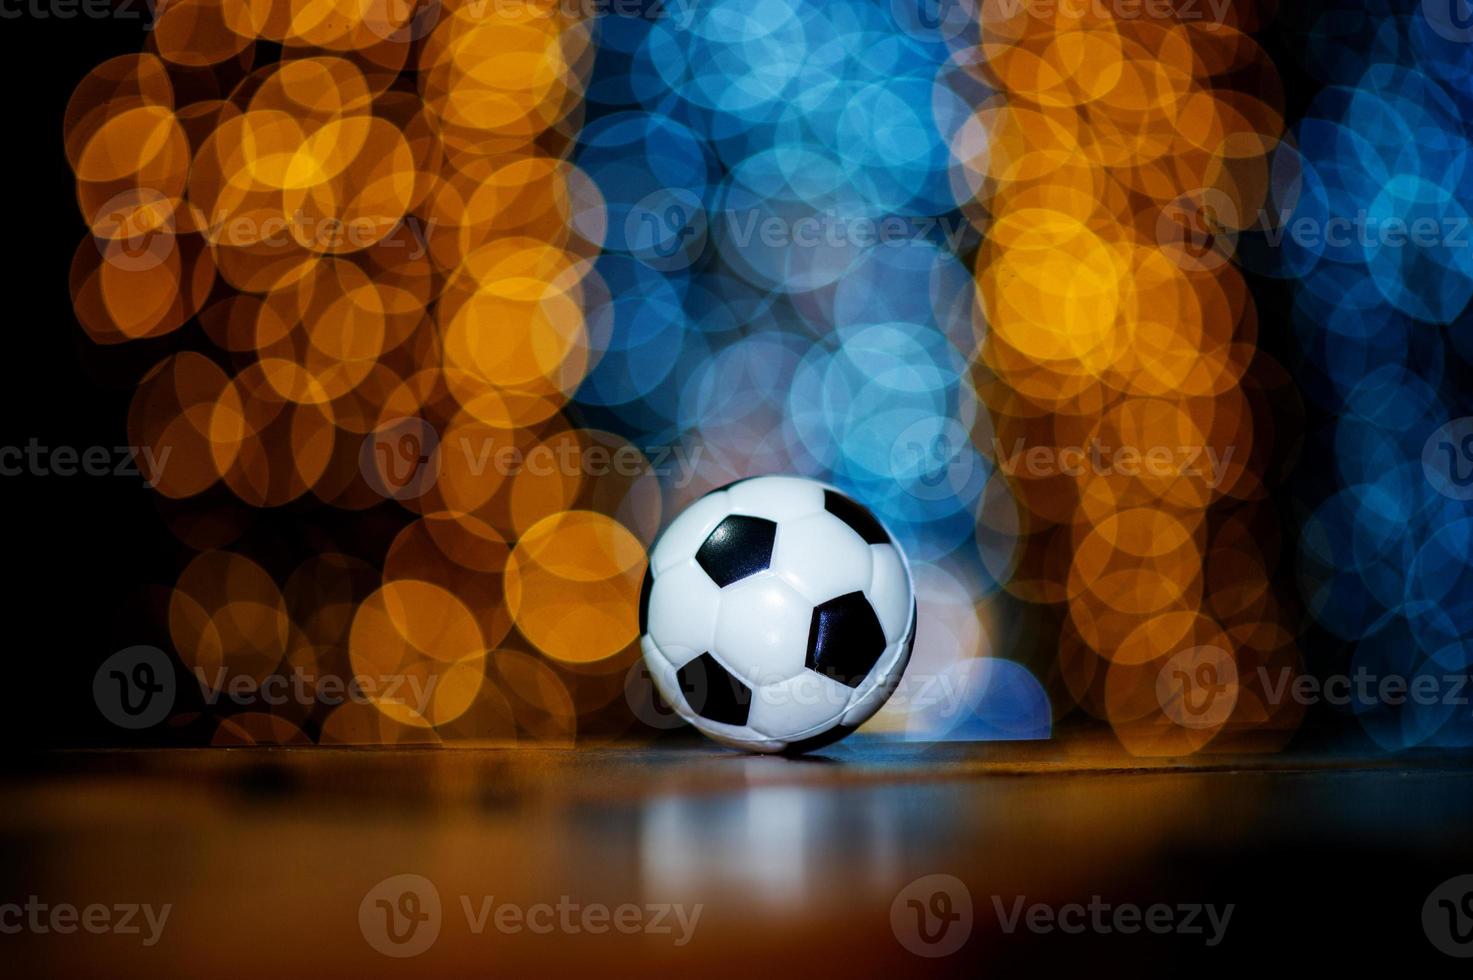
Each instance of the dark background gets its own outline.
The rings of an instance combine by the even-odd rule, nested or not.
[[[133,379],[117,367],[128,360],[131,372],[147,369],[146,353],[97,350],[75,322],[67,272],[85,232],[62,142],[62,117],[73,89],[88,70],[109,58],[142,50],[149,11],[139,3],[106,18],[17,16],[8,4],[0,24],[0,76],[6,93],[8,149],[0,158],[4,186],[9,189],[7,232],[1,245],[9,303],[6,383],[0,387],[0,446],[26,446],[33,437],[42,446],[126,446],[126,420]],[[120,646],[154,641],[137,635],[143,583],[168,583],[174,566],[173,541],[162,529],[150,493],[137,478],[70,476],[0,478],[5,503],[7,570],[3,608],[10,627],[6,708],[0,715],[4,745],[15,747],[86,744],[105,737],[105,725],[90,704],[90,676],[102,659]]]
[[[39,16],[11,1],[0,5],[0,64],[12,145],[0,158],[5,187],[10,189],[8,233],[0,246],[11,303],[7,381],[0,396],[0,446],[121,447],[128,445],[127,413],[137,379],[173,349],[201,349],[193,324],[160,339],[104,347],[93,344],[75,322],[67,278],[73,256],[86,236],[62,142],[62,116],[76,84],[92,69],[109,58],[143,51],[152,14],[141,0],[117,2],[109,15]],[[91,676],[104,658],[121,648],[147,643],[171,649],[165,619],[167,591],[191,553],[169,531],[161,508],[181,509],[145,488],[140,477],[46,476],[0,477],[6,508],[10,573],[0,605],[10,622],[9,693],[0,721],[2,744],[28,747],[204,743],[209,733],[186,724],[137,734],[121,731],[101,719],[91,700]],[[187,508],[225,508],[249,526],[242,537],[251,556],[272,572],[272,559],[329,549],[352,553],[376,565],[404,516],[393,503],[353,516],[351,527],[333,510],[310,498],[268,512],[239,507],[221,490],[182,505]],[[1301,115],[1320,86],[1301,71],[1300,39],[1326,4],[1294,4],[1279,12],[1259,38],[1278,66],[1290,124]],[[1280,488],[1278,507],[1284,540],[1278,594],[1292,597],[1293,528],[1303,513],[1295,499],[1315,497],[1312,461],[1328,450],[1315,439],[1324,421],[1312,411],[1291,421],[1310,436],[1294,484]],[[1294,372],[1299,366],[1288,321],[1292,285],[1253,276],[1260,321],[1259,347]],[[1355,727],[1324,711],[1309,717],[1302,739],[1318,744],[1331,735],[1361,745]],[[1312,626],[1301,644],[1310,662],[1340,662],[1345,646]],[[257,64],[276,57],[271,45],[259,45]],[[184,685],[178,706],[187,713],[190,685]],[[1278,441],[1289,445],[1297,433],[1279,433]],[[108,9],[94,0],[89,10]]]
[[[169,532],[168,519],[199,512],[226,515],[240,526],[239,548],[283,581],[304,555],[341,550],[378,565],[406,513],[391,502],[350,518],[310,496],[269,512],[247,508],[221,487],[184,502],[167,501],[143,485],[142,476],[27,475],[0,478],[8,519],[6,542],[11,571],[0,606],[12,626],[7,706],[0,716],[2,744],[29,748],[111,745],[208,744],[212,722],[188,716],[199,691],[183,684],[176,707],[183,717],[155,730],[131,734],[106,723],[92,702],[92,676],[109,654],[140,643],[171,650],[167,624],[168,589],[194,553]],[[110,15],[40,16],[0,5],[0,81],[4,87],[12,148],[0,158],[4,186],[11,188],[9,231],[0,247],[12,304],[7,377],[0,405],[0,446],[106,447],[114,460],[128,443],[127,414],[138,379],[172,351],[211,349],[195,322],[160,338],[108,346],[94,344],[76,322],[67,276],[74,256],[89,241],[63,145],[63,117],[72,93],[87,73],[108,59],[144,51],[153,16],[142,0],[117,0]],[[276,45],[257,44],[257,66],[277,60]],[[90,0],[89,9],[107,10],[102,0]]]

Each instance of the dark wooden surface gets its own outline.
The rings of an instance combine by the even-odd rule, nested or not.
[[[1363,758],[1324,755],[1138,760],[1121,755],[1105,737],[1076,735],[1046,743],[923,746],[854,738],[822,759],[756,758],[705,747],[474,748],[427,750],[256,749],[62,753],[31,757],[2,780],[0,902],[171,904],[158,944],[145,948],[137,935],[0,934],[0,954],[24,976],[626,976],[992,976],[1069,971],[1102,976],[1274,971],[1298,964],[1356,964],[1371,947],[1387,949],[1410,968],[1463,969],[1431,947],[1422,928],[1421,905],[1438,882],[1473,870],[1473,775],[1455,757]],[[472,932],[460,896],[528,907],[537,903],[702,905],[690,942],[677,947],[673,935]],[[1215,947],[1198,935],[1005,931],[998,909],[1089,901],[1111,904],[1234,904],[1232,919]],[[403,872],[426,876],[442,898],[442,929],[433,947],[411,959],[390,959],[372,949],[359,927],[359,904],[376,882]],[[971,937],[957,953],[939,960],[914,957],[896,938],[890,911],[902,887],[931,873],[963,881],[974,907]]]

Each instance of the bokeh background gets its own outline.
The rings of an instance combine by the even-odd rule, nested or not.
[[[877,511],[911,555],[922,615],[911,680],[869,730],[904,739],[1042,738],[1060,726],[1101,725],[1132,755],[1272,752],[1304,740],[1382,749],[1465,745],[1473,722],[1455,699],[1303,698],[1294,682],[1349,675],[1431,680],[1440,696],[1468,672],[1473,423],[1465,419],[1473,263],[1466,224],[1470,39],[1455,3],[1180,3],[1156,16],[1127,5],[957,0],[559,3],[548,0],[286,4],[176,0],[147,32],[120,18],[27,24],[69,39],[33,102],[45,193],[17,190],[17,261],[52,306],[38,330],[18,331],[9,446],[136,448],[145,477],[64,478],[51,451],[16,478],[17,612],[36,624],[7,724],[31,744],[152,745],[577,743],[681,737],[638,667],[636,609],[646,552],[664,522],[699,494],[743,476],[793,471],[835,483]],[[401,679],[424,696],[232,697],[291,677]],[[145,725],[118,718],[103,682],[112,673],[171,688],[168,710]]]

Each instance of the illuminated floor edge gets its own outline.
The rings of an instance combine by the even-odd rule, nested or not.
[[[60,752],[27,757],[0,779],[0,904],[38,895],[52,902],[170,902],[174,910],[161,942],[145,949],[132,936],[0,936],[19,976],[462,977],[551,975],[646,976],[653,970],[750,978],[754,948],[805,976],[977,976],[977,969],[1089,968],[1103,958],[1129,956],[1136,976],[1154,975],[1201,962],[1258,963],[1291,920],[1305,943],[1317,935],[1348,956],[1347,934],[1398,944],[1409,958],[1436,953],[1422,935],[1418,909],[1437,883],[1473,868],[1473,773],[1445,757],[1330,756],[1322,754],[1147,760],[1127,756],[1105,733],[1067,733],[1052,742],[925,746],[856,736],[827,758],[793,760],[742,755],[699,744],[564,749],[205,749]],[[1022,896],[1030,902],[1232,902],[1238,910],[1225,942],[1208,948],[1197,937],[1010,933],[993,910]],[[492,895],[498,903],[682,903],[704,909],[692,941],[677,947],[668,935],[504,933],[471,929],[461,909]],[[913,956],[898,942],[893,909],[904,888],[929,875],[952,875],[969,893],[975,921],[970,940],[953,956],[931,960]],[[434,946],[412,960],[384,957],[366,942],[359,909],[382,884],[405,874],[423,876],[439,894],[444,922]]]

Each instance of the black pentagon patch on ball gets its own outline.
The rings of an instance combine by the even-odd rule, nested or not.
[[[833,728],[813,736],[789,743],[782,750],[783,754],[793,756],[815,751],[833,744],[843,739],[857,730],[858,725],[838,725]]]
[[[748,719],[751,697],[750,689],[728,671],[709,653],[704,653],[677,670],[677,680],[692,709],[700,716],[714,722],[737,726],[745,725]]]
[[[653,575],[653,565],[649,564],[643,579],[638,609],[638,622],[640,635],[648,633],[649,608],[654,580]]]
[[[878,520],[864,507],[849,497],[831,490],[825,490],[825,510],[846,524],[859,535],[867,544],[886,544],[891,542],[890,537]]]
[[[770,565],[777,526],[774,522],[760,518],[734,514],[726,518],[714,529],[696,553],[696,561],[720,588],[767,569]]]
[[[859,685],[884,653],[886,642],[883,629],[871,605],[862,592],[853,592],[821,604],[813,610],[805,666],[851,688]]]

